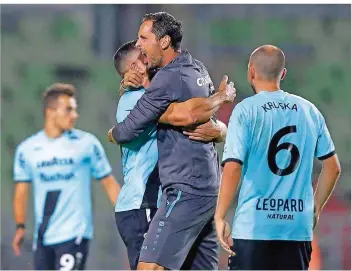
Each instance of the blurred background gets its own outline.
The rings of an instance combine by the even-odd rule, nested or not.
[[[121,5],[1,5],[1,261],[1,269],[32,269],[33,258],[31,248],[33,224],[32,200],[29,204],[28,232],[21,258],[15,257],[12,251],[11,244],[15,229],[12,213],[12,197],[13,193],[12,166],[15,147],[24,139],[42,128],[43,122],[41,96],[47,86],[57,81],[73,84],[77,87],[80,118],[76,127],[95,134],[103,144],[118,180],[122,183],[120,149],[106,141],[106,133],[115,123],[115,114],[118,98],[117,91],[121,79],[114,70],[112,57],[117,48],[123,43],[136,38],[141,18],[147,12],[167,11],[183,22],[184,31],[183,48],[187,48],[194,57],[202,61],[207,67],[216,87],[223,74],[227,74],[235,83],[238,93],[237,102],[251,95],[252,91],[246,80],[247,63],[250,54],[258,45],[273,44],[282,48],[286,55],[288,73],[282,85],[284,90],[301,96],[313,102],[323,113],[335,143],[342,167],[342,174],[336,189],[321,216],[316,232],[315,267],[319,269],[351,269],[351,263],[351,93],[351,5]],[[86,269],[128,269],[126,251],[115,225],[114,212],[99,184],[93,183],[95,232]],[[219,119],[227,123],[234,105],[225,105],[218,113]],[[221,253],[221,269],[227,269],[227,255]],[[313,178],[317,178],[321,164],[317,161]],[[223,147],[220,143],[218,147],[221,156]]]

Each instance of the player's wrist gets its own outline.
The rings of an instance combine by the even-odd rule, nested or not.
[[[126,89],[125,86],[125,79],[123,78],[120,82],[120,88],[125,89]]]
[[[228,100],[227,94],[223,91],[220,91],[216,94],[218,94],[217,98],[220,104],[226,103]]]
[[[120,82],[120,93],[123,92],[123,93],[128,90],[128,86],[126,86],[125,82],[125,78],[123,78]]]
[[[222,215],[216,214],[214,216],[214,220],[217,221],[221,221],[225,220],[225,217],[220,216]]]
[[[215,129],[217,133],[215,139],[213,140],[217,143],[222,141],[221,140],[223,136],[222,129],[220,125],[215,121],[214,122],[214,129]]]
[[[20,229],[25,230],[26,228],[26,227],[25,223],[16,223],[16,229],[19,230]]]

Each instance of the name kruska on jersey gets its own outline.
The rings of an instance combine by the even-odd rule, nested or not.
[[[289,214],[285,213],[279,213],[281,214],[275,213],[269,213],[267,216],[268,219],[275,219],[294,220],[294,215],[291,213],[296,212],[303,212],[304,210],[304,203],[302,199],[283,199],[265,198],[261,198],[257,200],[256,209],[258,211],[268,211],[285,212],[289,212]]]
[[[272,101],[274,102],[268,102],[261,106],[264,110],[266,112],[271,110],[274,109],[290,110],[298,112],[297,111],[297,106],[296,104],[284,103],[280,102],[276,102]]]

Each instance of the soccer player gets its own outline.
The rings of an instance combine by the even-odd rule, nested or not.
[[[124,182],[115,207],[115,211],[116,223],[120,234],[127,248],[128,256],[131,269],[136,270],[144,236],[148,230],[150,222],[157,210],[157,201],[160,182],[157,163],[158,159],[158,152],[156,138],[156,125],[151,125],[151,128],[146,130],[137,138],[127,143],[121,145],[122,159]],[[125,44],[118,49],[114,56],[114,64],[116,69],[120,76],[126,78],[126,84],[131,85],[133,84],[129,76],[137,76],[136,80],[132,88],[124,89],[117,108],[116,118],[118,123],[123,121],[135,105],[150,84],[153,74],[148,70],[143,60],[144,58],[139,49],[135,47],[136,41],[132,41]],[[159,122],[174,125],[188,125],[193,124],[192,118],[207,121],[213,114],[211,106],[216,109],[218,103],[222,101],[221,95],[227,95],[222,88],[218,93],[209,98],[194,98],[184,102],[172,104],[160,118]],[[197,132],[201,131],[200,136],[200,140],[209,141],[215,141],[219,142],[224,140],[227,128],[226,125],[218,121],[210,120],[207,124],[199,125]],[[114,143],[110,129],[109,134],[109,140]],[[192,134],[197,133],[193,131]]]
[[[218,243],[213,221],[220,179],[220,169],[216,149],[213,142],[200,142],[192,140],[184,135],[181,128],[164,124],[157,124],[157,141],[159,158],[158,162],[160,179],[163,193],[159,207],[151,223],[143,244],[139,260],[138,269],[154,270],[159,269],[218,269]],[[142,96],[123,122],[119,123],[113,128],[112,133],[117,142],[124,143],[129,142],[141,134],[151,125],[155,125],[161,116],[173,102],[182,102],[194,97],[208,97],[213,87],[209,74],[203,64],[195,59],[186,51],[181,51],[182,30],[181,23],[168,13],[164,12],[144,15],[139,31],[136,46],[141,50],[146,59],[148,69],[159,68],[146,92]],[[233,88],[233,83],[228,84],[224,83],[227,88]]]
[[[89,241],[93,236],[93,225],[91,191],[91,176],[100,181],[110,201],[115,204],[120,188],[115,179],[111,174],[111,168],[101,144],[95,136],[89,133],[74,129],[75,123],[78,117],[75,95],[75,89],[72,85],[57,83],[49,87],[44,94],[43,100],[45,121],[43,129],[25,140],[17,147],[14,162],[14,179],[16,183],[14,197],[14,217],[17,229],[13,242],[13,248],[16,255],[20,255],[20,246],[25,234],[26,211],[29,185],[33,183],[35,226],[33,247],[35,251],[34,260],[34,269],[39,270],[65,270],[84,269],[89,247]]]
[[[229,268],[237,270],[307,270],[312,252],[311,243],[313,236],[313,231],[323,207],[333,190],[340,173],[340,167],[333,142],[331,138],[323,116],[313,104],[298,96],[280,90],[280,82],[286,74],[284,53],[277,47],[270,45],[265,45],[256,49],[250,56],[248,68],[248,80],[256,95],[243,100],[235,107],[230,118],[229,127],[224,150],[223,163],[224,167],[217,209],[215,214],[216,228],[221,245],[233,256],[229,260]],[[225,221],[225,216],[230,206],[242,178],[242,185],[240,189],[238,203],[233,223],[232,239],[230,235],[230,228]],[[312,176],[314,156],[324,163],[317,188],[313,195]]]

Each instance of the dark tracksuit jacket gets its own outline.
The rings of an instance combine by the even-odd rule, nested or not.
[[[171,103],[176,102],[182,102],[195,97],[208,97],[214,89],[213,84],[205,67],[201,62],[193,58],[187,51],[183,51],[170,63],[159,70],[153,79],[150,86],[143,95],[124,121],[116,125],[113,130],[113,136],[116,141],[120,143],[125,143],[139,136],[143,131],[152,125],[157,124],[159,118],[166,110]],[[220,169],[218,157],[215,144],[211,142],[207,143],[194,141],[190,139],[182,133],[182,129],[168,125],[158,124],[157,129],[157,138],[159,161],[159,174],[162,187],[163,190],[171,186],[182,191],[195,195],[210,196],[217,196],[220,180]]]

